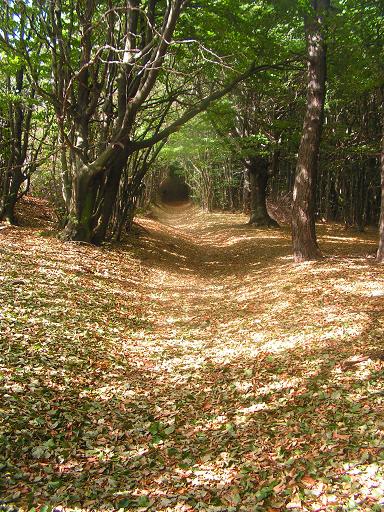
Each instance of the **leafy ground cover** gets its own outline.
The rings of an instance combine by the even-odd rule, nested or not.
[[[375,234],[348,234],[338,225],[319,226],[319,240],[327,257],[322,261],[297,265],[292,262],[289,229],[273,230],[245,229],[245,216],[233,214],[205,214],[189,205],[154,209],[153,218],[140,219],[133,238],[117,247],[97,247],[61,242],[50,234],[49,211],[37,206],[41,217],[36,225],[35,209],[29,202],[24,209],[24,227],[0,227],[0,308],[1,334],[0,371],[0,495],[4,504],[26,510],[75,510],[224,511],[384,511],[384,388],[384,283],[383,268],[374,263]]]

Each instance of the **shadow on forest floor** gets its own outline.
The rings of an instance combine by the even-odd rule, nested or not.
[[[24,510],[45,505],[85,510],[216,511],[350,510],[369,511],[383,509],[383,468],[384,398],[383,387],[384,352],[383,271],[367,257],[376,242],[370,234],[359,237],[344,236],[339,226],[320,226],[320,238],[329,257],[323,261],[297,265],[291,262],[288,231],[243,229],[244,216],[232,214],[205,214],[192,209],[165,212],[162,225],[155,219],[139,219],[144,229],[132,244],[108,249],[70,244],[38,235],[38,228],[9,228],[0,232],[1,285],[0,472],[0,497]]]

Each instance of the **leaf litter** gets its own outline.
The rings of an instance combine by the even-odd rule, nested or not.
[[[376,242],[374,232],[352,236],[337,225],[319,225],[319,241],[328,257],[322,261],[297,265],[292,262],[288,229],[266,230],[244,228],[245,217],[237,214],[205,213],[189,205],[154,209],[152,218],[140,218],[137,233],[120,245],[100,247],[61,242],[50,235],[50,225],[5,228],[0,231],[1,288],[0,417],[0,496],[4,507],[41,511],[55,510],[242,511],[378,511],[384,509],[384,397],[383,386],[384,356],[383,273],[372,257]]]

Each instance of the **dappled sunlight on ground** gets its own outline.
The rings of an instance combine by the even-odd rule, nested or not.
[[[26,510],[43,505],[62,506],[67,510],[147,510],[155,512],[228,511],[375,511],[383,508],[384,423],[384,278],[382,268],[373,262],[376,239],[373,233],[351,235],[336,225],[318,227],[320,244],[327,257],[322,261],[294,264],[291,257],[290,234],[286,228],[267,230],[246,227],[246,217],[240,214],[206,213],[189,204],[155,208],[151,218],[140,218],[133,236],[117,246],[100,248],[74,243],[62,243],[50,234],[51,224],[0,229],[1,290],[0,415],[0,496]]]

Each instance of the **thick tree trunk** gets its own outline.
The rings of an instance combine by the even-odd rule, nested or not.
[[[72,191],[67,222],[61,237],[65,240],[78,241],[92,243],[95,221],[94,217],[97,195],[100,183],[100,177],[89,175],[85,173],[81,173],[72,179]]]
[[[116,147],[113,154],[109,157],[104,170],[95,173],[83,165],[79,168],[74,170],[71,189],[71,194],[68,219],[62,236],[63,240],[81,241],[96,244],[102,243],[105,239],[118,192],[121,175],[128,160],[129,150]]]
[[[92,242],[97,245],[103,242],[107,235],[109,224],[115,204],[118,192],[121,175],[123,169],[109,174],[106,181],[104,197],[102,199],[103,203],[98,222],[92,237]]]
[[[262,157],[250,157],[247,162],[247,168],[249,169],[250,187],[250,219],[248,223],[250,225],[257,226],[278,227],[278,223],[268,215],[266,202],[268,177],[268,160]]]
[[[323,33],[323,16],[329,7],[330,0],[312,0],[312,6],[314,10],[314,18],[306,21],[308,64],[307,110],[304,120],[303,131],[299,151],[293,197],[292,224],[292,232],[294,259],[297,262],[321,258],[321,253],[317,243],[315,225],[316,179],[322,127],[325,96],[326,68],[326,51]]]
[[[116,201],[119,189],[120,181],[124,168],[127,164],[129,153],[127,149],[119,151],[110,167],[106,181],[102,206],[96,227],[91,241],[96,244],[100,244],[105,240],[110,221]]]
[[[379,245],[377,255],[377,263],[384,263],[384,123],[383,128],[382,143],[380,163],[381,167],[381,210],[379,228]]]

